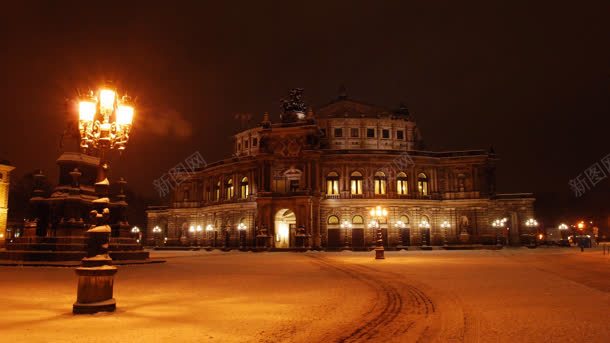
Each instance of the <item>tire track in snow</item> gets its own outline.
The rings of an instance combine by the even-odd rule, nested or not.
[[[364,314],[358,325],[345,331],[335,333],[325,340],[340,343],[357,342],[375,340],[404,341],[404,336],[415,336],[409,338],[417,340],[421,337],[432,335],[434,330],[428,325],[429,319],[435,312],[435,306],[432,300],[420,289],[397,279],[387,280],[387,275],[375,269],[360,265],[352,265],[332,262],[322,257],[307,255],[315,263],[327,269],[333,269],[345,274],[349,277],[363,283],[373,291],[375,295],[370,310]]]

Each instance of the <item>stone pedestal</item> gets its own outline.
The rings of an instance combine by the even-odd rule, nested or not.
[[[81,267],[76,268],[75,272],[78,276],[78,281],[77,300],[73,305],[73,314],[90,314],[100,312],[113,312],[116,308],[116,302],[113,296],[113,292],[114,276],[117,272],[117,267],[111,265],[113,261],[108,254],[109,240],[111,229],[109,225],[101,225],[93,228],[87,231],[87,256],[81,260]],[[103,217],[107,218],[109,213],[105,208]],[[96,211],[91,211],[95,219]],[[103,216],[100,215],[96,217],[98,219]]]
[[[73,305],[73,314],[91,314],[99,312],[113,312],[116,308],[116,302],[113,296],[113,288],[114,276],[117,271],[117,267],[108,265],[94,267],[79,267],[75,269],[78,276],[78,285],[77,300]]]

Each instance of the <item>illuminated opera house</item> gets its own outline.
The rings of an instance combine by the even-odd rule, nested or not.
[[[333,250],[344,248],[362,250],[372,248],[376,238],[372,222],[381,228],[383,245],[388,249],[428,246],[445,246],[473,244],[521,244],[536,229],[524,223],[533,216],[533,194],[498,194],[495,190],[495,167],[498,158],[493,151],[481,150],[453,151],[428,151],[421,148],[422,137],[416,122],[405,106],[392,110],[353,100],[344,95],[325,105],[314,109],[307,107],[302,100],[302,90],[296,89],[284,100],[280,122],[271,122],[266,112],[259,125],[234,134],[233,156],[181,175],[181,180],[171,189],[170,202],[167,207],[153,207],[148,210],[147,237],[156,244],[195,244],[209,247],[283,249],[307,248]],[[371,209],[379,206],[386,210],[383,217],[372,217]],[[500,218],[502,225],[491,225]]]

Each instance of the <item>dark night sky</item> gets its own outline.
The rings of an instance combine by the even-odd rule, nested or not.
[[[498,2],[467,5],[459,1],[303,1],[299,2],[221,1],[166,2],[167,6],[154,6],[147,2],[83,2],[47,1],[2,7],[0,18],[0,37],[3,48],[0,57],[0,96],[3,105],[0,132],[0,155],[17,166],[18,175],[42,166],[54,179],[59,137],[68,119],[62,100],[75,95],[75,87],[94,87],[109,78],[140,100],[132,139],[124,156],[114,162],[114,176],[124,175],[136,191],[153,195],[152,180],[198,149],[209,162],[230,155],[230,136],[239,124],[232,117],[239,112],[251,112],[258,122],[265,110],[277,115],[280,98],[292,87],[304,87],[309,104],[320,105],[335,98],[340,84],[345,85],[351,98],[394,108],[403,100],[415,115],[430,149],[488,148],[492,144],[502,158],[498,189],[508,192],[554,192],[563,196],[569,195],[568,180],[610,152],[608,141],[610,34],[608,1],[579,1],[561,5],[554,1]],[[609,178],[589,192],[608,195]]]

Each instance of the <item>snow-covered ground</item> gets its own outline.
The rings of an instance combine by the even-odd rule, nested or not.
[[[367,341],[384,342],[445,341],[514,342],[610,342],[610,257],[597,248],[582,253],[574,248],[525,248],[496,251],[414,251],[386,252],[387,260],[375,261],[372,252],[308,253],[175,252],[152,252],[153,257],[165,257],[167,264],[120,266],[115,282],[116,313],[72,316],[71,308],[76,296],[76,276],[73,269],[52,267],[0,267],[0,342],[348,342]]]

